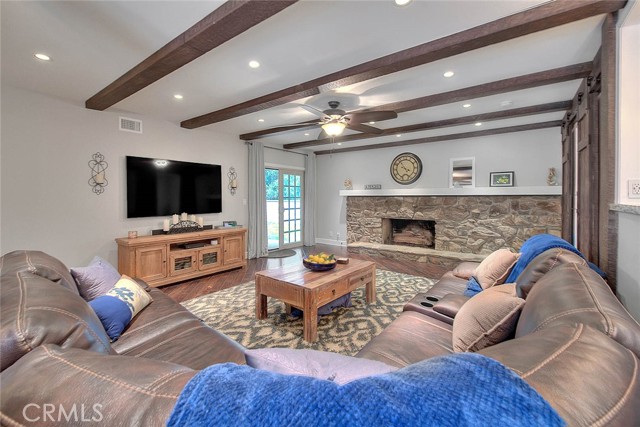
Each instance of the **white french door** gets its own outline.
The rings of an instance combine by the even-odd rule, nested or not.
[[[303,184],[304,176],[302,171],[267,168],[265,172],[265,182],[267,195],[268,250],[281,249],[302,246],[303,238],[302,232],[303,228],[303,209],[304,203]]]

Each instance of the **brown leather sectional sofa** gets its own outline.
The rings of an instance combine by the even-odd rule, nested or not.
[[[57,260],[41,252],[20,251],[5,255],[0,261],[0,331],[1,393],[0,420],[3,425],[45,425],[50,421],[71,425],[86,425],[87,421],[100,422],[104,425],[164,425],[183,387],[202,367],[221,362],[246,363],[241,346],[208,327],[159,290],[148,289],[154,301],[135,318],[118,341],[110,343],[99,320],[81,297],[67,268]],[[546,399],[570,425],[602,425],[625,426],[640,425],[640,327],[617,300],[605,282],[578,256],[560,249],[550,249],[536,258],[517,279],[517,293],[527,301],[519,318],[514,338],[483,349],[481,353],[498,360],[518,373]],[[400,367],[428,358],[453,352],[452,335],[454,317],[467,298],[461,295],[476,264],[463,262],[455,271],[446,274],[428,293],[417,295],[394,322],[359,352],[358,357],[377,360]]]

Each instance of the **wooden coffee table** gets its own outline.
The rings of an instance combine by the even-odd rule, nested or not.
[[[310,271],[301,264],[285,266],[275,269],[257,272],[255,278],[256,302],[256,318],[261,319],[267,318],[267,296],[276,298],[287,304],[287,310],[292,306],[303,310],[304,330],[304,341],[313,342],[317,340],[317,312],[319,307],[344,295],[361,286],[366,286],[366,303],[374,303],[376,299],[376,268],[374,262],[351,259],[348,264],[339,264],[332,270],[321,272]]]

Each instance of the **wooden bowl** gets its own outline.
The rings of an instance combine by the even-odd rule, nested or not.
[[[335,268],[336,264],[336,263],[335,259],[332,263],[328,264],[321,264],[307,261],[303,259],[303,265],[307,268],[313,271],[327,271]]]

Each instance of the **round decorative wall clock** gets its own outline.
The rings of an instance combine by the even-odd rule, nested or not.
[[[419,157],[415,154],[407,152],[406,153],[402,153],[395,157],[391,163],[390,170],[391,175],[396,182],[405,185],[413,183],[421,176],[422,170],[422,163]]]

